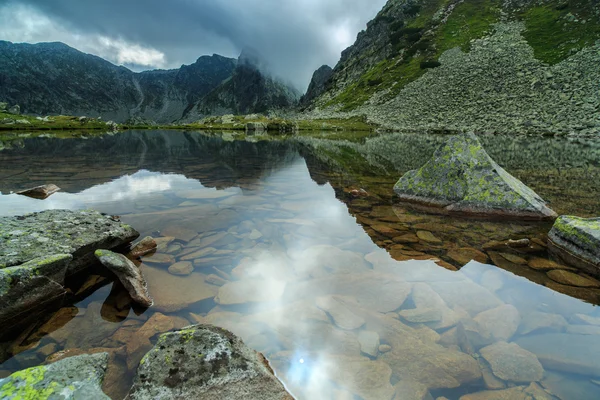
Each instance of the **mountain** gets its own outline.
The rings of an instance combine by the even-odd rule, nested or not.
[[[370,120],[391,128],[431,130],[469,130],[511,133],[575,133],[600,134],[600,92],[598,86],[600,75],[600,3],[596,0],[523,0],[507,2],[496,0],[389,0],[373,21],[369,22],[366,30],[359,33],[355,43],[343,52],[324,91],[308,104],[309,113],[321,116],[367,115]]]
[[[177,121],[198,105],[210,113],[220,114],[221,110],[238,113],[255,113],[294,105],[297,98],[297,92],[259,70],[262,64],[256,54],[242,54],[239,61],[217,55],[200,57],[193,65],[183,65],[180,69],[147,71],[136,73],[95,56],[83,53],[62,43],[18,44],[0,41],[0,100],[13,104],[19,104],[23,113],[43,115],[61,114],[72,115],[84,115],[122,122],[135,117],[166,123]]]
[[[318,97],[328,89],[330,84],[333,73],[333,69],[328,65],[324,65],[317,69],[314,73],[306,93],[301,97],[300,102],[300,106],[305,106],[310,105],[311,102]]]
[[[300,93],[291,86],[274,77],[264,63],[263,57],[254,50],[246,49],[241,53],[231,77],[226,80],[195,104],[184,116],[184,120],[189,121],[197,120],[210,115],[265,113],[271,110],[292,108],[296,105],[300,97]]]

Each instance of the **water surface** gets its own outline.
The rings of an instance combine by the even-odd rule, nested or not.
[[[114,399],[125,396],[138,362],[162,332],[196,323],[211,323],[228,328],[266,356],[294,396],[301,399],[392,399],[395,386],[421,381],[434,395],[453,399],[491,387],[528,386],[532,382],[561,399],[598,399],[600,388],[594,381],[600,378],[600,334],[599,289],[577,287],[549,279],[546,270],[531,268],[548,258],[544,244],[549,224],[468,220],[427,215],[393,204],[391,187],[400,174],[423,164],[445,137],[397,135],[385,146],[379,137],[350,142],[309,139],[276,141],[253,137],[232,138],[198,133],[141,131],[100,138],[63,140],[48,138],[25,139],[0,152],[0,215],[14,215],[51,208],[94,209],[117,216],[145,235],[161,238],[159,251],[140,263],[156,305],[143,311],[131,304],[122,286],[98,274],[85,282],[73,282],[73,302],[0,347],[0,376],[58,357],[61,352],[110,351],[111,361],[104,388]],[[557,211],[587,216],[600,214],[598,179],[598,142],[550,138],[486,136],[481,139],[494,159],[550,201]],[[527,378],[489,379],[490,364],[482,355],[489,344],[512,341],[536,354],[543,364],[542,376],[528,376],[516,360],[511,367]],[[8,193],[43,183],[54,183],[64,189],[43,202]],[[529,249],[489,250],[488,242],[523,238],[533,241]],[[173,275],[176,261],[180,270],[194,268],[188,276]],[[482,263],[463,256],[481,251]]]

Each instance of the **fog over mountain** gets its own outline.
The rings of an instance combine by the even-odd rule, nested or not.
[[[176,68],[183,64],[193,63],[200,55],[215,53],[230,57],[237,57],[243,48],[252,47],[261,50],[274,74],[289,81],[302,91],[308,86],[313,71],[323,64],[335,65],[339,59],[341,51],[353,43],[357,35],[385,4],[385,0],[189,0],[131,0],[126,2],[115,0],[92,1],[86,0],[10,0],[0,2],[0,39],[15,42],[61,41],[82,51],[100,56],[112,62],[137,70],[160,68]]]

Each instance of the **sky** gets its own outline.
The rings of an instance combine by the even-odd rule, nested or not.
[[[177,68],[183,64],[193,63],[199,56],[214,53],[236,58],[244,47],[256,48],[265,58],[270,70],[276,75],[288,81],[302,91],[306,88],[314,71],[323,64],[335,65],[344,49],[354,43],[357,35],[385,4],[387,0],[0,0],[0,40],[34,43],[61,41],[84,52],[97,55],[119,65],[124,65],[136,71],[160,68]]]

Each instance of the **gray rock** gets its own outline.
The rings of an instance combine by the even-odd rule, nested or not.
[[[513,382],[533,382],[541,380],[543,376],[544,370],[537,357],[532,353],[522,348],[514,343],[498,342],[480,350],[480,354],[489,364],[495,376],[503,380]]]
[[[360,344],[361,352],[371,356],[376,357],[378,353],[380,345],[380,340],[378,332],[368,331],[360,331],[358,334],[358,340]]]
[[[579,268],[593,275],[600,276],[600,218],[585,219],[571,216],[561,216],[556,221],[549,234],[548,240],[549,244],[549,250],[561,258],[567,263]]]
[[[61,190],[59,187],[53,184],[49,184],[47,185],[43,185],[39,186],[29,189],[17,192],[18,194],[38,199],[45,199],[55,193]]]
[[[502,305],[502,306],[482,312],[475,317],[474,321],[478,324],[480,332],[484,332],[484,335],[490,337],[492,341],[509,341],[518,329],[521,319],[518,311],[513,305]]]
[[[94,253],[98,260],[107,268],[116,275],[128,292],[133,301],[144,307],[149,307],[154,303],[147,292],[147,284],[139,268],[124,255],[115,253],[108,250],[103,250],[99,249]]]
[[[437,149],[432,158],[420,169],[407,172],[395,185],[394,190],[401,200],[421,205],[433,211],[448,214],[459,214],[536,219],[553,219],[557,216],[536,193],[496,164],[485,151],[476,136],[471,133],[452,137],[443,145]]]
[[[248,122],[246,125],[246,131],[249,132],[264,132],[267,130],[267,126],[265,123],[257,122]]]
[[[60,254],[35,259],[19,266],[0,269],[0,326],[7,327],[23,323],[37,316],[36,312],[41,310],[62,298],[66,292],[63,286],[67,268],[73,257],[69,254]]]
[[[63,359],[52,364],[35,367],[17,372],[4,379],[0,379],[0,398],[7,399],[48,399],[65,400],[70,399],[111,400],[108,396],[102,392],[101,386],[106,370],[109,357],[108,353],[99,353],[91,355],[82,355]]]
[[[428,387],[425,385],[416,381],[410,380],[402,380],[394,386],[395,391],[396,399],[407,400],[433,400],[433,398],[429,391]]]
[[[353,330],[359,328],[365,324],[365,320],[352,312],[350,308],[346,306],[343,301],[336,296],[325,296],[316,298],[316,305],[322,310],[329,314],[337,327],[346,330]]]
[[[23,125],[31,125],[31,122],[29,120],[25,119],[19,119],[15,121],[15,123]]]
[[[45,257],[51,254],[72,254],[73,258],[67,270],[67,275],[80,271],[95,260],[93,253],[97,248],[110,249],[130,242],[139,236],[138,232],[129,226],[113,220],[109,217],[92,210],[80,211],[58,210],[50,210],[17,217],[0,217],[0,268],[13,267],[24,263],[39,257]]]
[[[564,317],[558,314],[554,314],[534,311],[528,314],[522,319],[519,329],[519,333],[523,335],[529,334],[538,331],[563,331],[567,325],[567,322]]]
[[[7,110],[8,104],[9,103],[4,102],[0,102],[0,112],[5,112]]]
[[[13,105],[12,107],[8,108],[8,113],[11,114],[15,115],[19,115],[21,114],[21,110],[19,105]]]
[[[155,347],[145,355],[140,363],[130,395],[131,400],[196,398],[227,399],[293,399],[275,376],[268,363],[262,355],[249,348],[237,337],[226,330],[208,325],[195,325],[182,330],[161,335]]]
[[[531,335],[520,338],[514,341],[521,347],[535,354],[546,369],[561,371],[597,377],[600,377],[600,349],[598,346],[598,339],[593,335],[584,335],[560,333],[547,333],[549,334]]]

